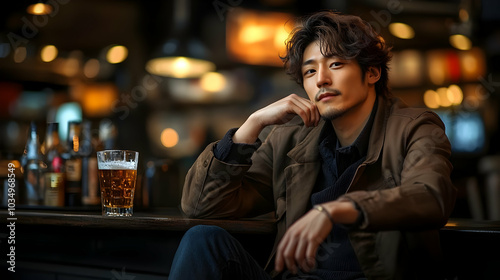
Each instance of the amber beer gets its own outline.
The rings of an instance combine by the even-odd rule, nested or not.
[[[100,185],[103,216],[132,216],[133,212],[133,204],[137,173],[137,165],[138,153],[132,151],[109,150],[97,152],[99,181]]]
[[[101,189],[101,198],[103,207],[112,212],[113,208],[118,208],[129,209],[129,211],[124,211],[132,213],[137,171],[128,169],[104,169],[99,171],[99,177]]]

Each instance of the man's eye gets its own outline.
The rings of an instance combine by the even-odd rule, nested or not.
[[[310,74],[314,73],[316,71],[313,69],[309,69],[304,72],[304,76]]]
[[[338,62],[333,62],[330,67],[335,67],[333,68],[339,67],[344,63]]]

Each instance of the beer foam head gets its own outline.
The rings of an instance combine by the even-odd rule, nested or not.
[[[98,162],[98,169],[103,170],[136,170],[137,168],[137,163],[133,161],[110,161],[106,162]]]

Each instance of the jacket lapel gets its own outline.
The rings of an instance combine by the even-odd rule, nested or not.
[[[367,165],[373,164],[379,159],[385,139],[385,133],[387,121],[388,117],[390,113],[391,104],[387,99],[382,97],[378,97],[378,107],[370,134],[368,147],[366,160],[358,166],[352,181],[348,187],[347,192],[350,192],[358,190],[364,186],[356,184],[363,173]]]
[[[309,204],[312,191],[316,182],[320,168],[318,148],[320,133],[325,123],[323,120],[319,125],[312,130],[300,143],[287,154],[292,161],[290,165],[285,168],[286,188],[286,227],[288,227],[305,213]]]

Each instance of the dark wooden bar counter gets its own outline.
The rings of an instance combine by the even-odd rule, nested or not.
[[[181,215],[178,209],[164,209],[153,211],[136,211],[132,217],[103,217],[98,210],[84,211],[72,211],[40,208],[38,209],[20,209],[15,211],[15,216],[10,216],[5,208],[0,210],[0,218],[3,222],[0,238],[0,270],[0,279],[133,279],[167,279],[173,257],[182,236],[188,229],[196,225],[215,225],[225,229],[239,239],[242,243],[261,263],[265,262],[274,239],[274,221],[265,217],[261,218],[236,220],[198,219],[190,219]],[[9,249],[7,242],[8,233],[3,235],[6,225],[15,221],[15,235],[16,273],[7,272],[6,255]],[[17,220],[7,220],[13,217]]]
[[[16,273],[7,273],[8,278],[0,277],[0,279],[134,279],[167,279],[174,253],[184,232],[196,225],[214,225],[222,227],[234,235],[261,263],[265,262],[274,238],[275,227],[274,220],[267,218],[234,220],[192,219],[185,217],[176,209],[164,209],[156,211],[136,211],[133,217],[102,217],[99,211],[72,211],[52,209],[20,209],[15,211]],[[440,231],[447,279],[489,279],[493,275],[500,275],[500,222],[484,221],[474,221],[466,219],[450,219],[449,223]],[[9,234],[3,225],[0,235],[1,261],[2,276],[7,271],[6,257],[9,247],[6,241]],[[7,209],[0,209],[0,218],[4,224],[9,224]]]
[[[15,211],[15,216],[18,224],[29,225],[62,226],[114,229],[119,230],[142,230],[165,231],[185,231],[191,227],[197,225],[215,225],[223,228],[232,233],[259,234],[271,234],[274,230],[274,221],[270,219],[244,219],[238,220],[216,219],[192,219],[182,216],[180,212],[172,209],[168,209],[152,212],[142,212],[136,213],[131,217],[103,217],[99,212],[54,211],[32,210]],[[9,217],[5,211],[0,213],[0,218],[6,221]]]

